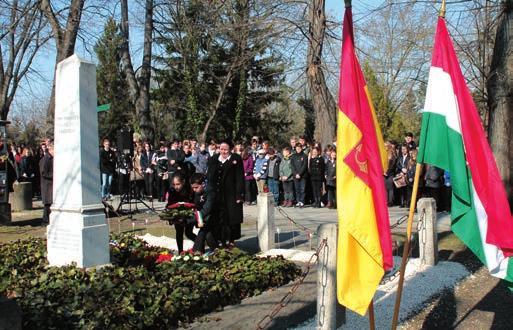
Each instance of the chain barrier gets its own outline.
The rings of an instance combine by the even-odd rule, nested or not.
[[[306,277],[309,273],[313,265],[317,263],[320,254],[327,245],[327,239],[323,239],[314,254],[310,258],[305,267],[305,268],[300,276],[295,282],[289,291],[271,311],[271,312],[264,316],[257,324],[256,330],[260,330],[265,329],[273,320],[276,316],[284,307],[288,305],[292,299],[293,295],[304,281]]]
[[[425,210],[423,210],[419,217],[417,225],[417,238],[412,234],[410,244],[409,246],[408,259],[412,256],[412,254],[416,247],[416,244],[426,244],[426,231],[424,230],[420,236],[421,231],[425,226]],[[393,281],[400,276],[400,271],[399,267],[392,269],[388,274],[385,274],[380,283],[380,285],[383,285]],[[392,242],[395,246],[393,250],[399,253],[399,247],[396,241]],[[396,226],[401,224],[405,220],[400,221],[403,217],[397,221]]]
[[[300,224],[295,221],[284,211],[282,207],[279,206],[275,206],[275,207],[282,216],[286,218],[289,222],[302,231],[306,233],[309,239],[312,239],[313,236],[317,236],[317,234],[316,232],[312,232],[310,229],[305,226]]]
[[[397,219],[396,223],[392,224],[390,227],[390,229],[393,229],[397,227],[403,223],[408,219],[408,215],[405,215],[403,216],[398,219]]]

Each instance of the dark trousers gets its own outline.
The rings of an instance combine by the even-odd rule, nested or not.
[[[184,232],[187,238],[194,242],[195,242],[197,237],[193,232],[194,225],[192,224],[184,224],[186,225],[179,224],[175,224],[176,238],[177,245],[179,253],[183,251]]]
[[[322,194],[322,186],[323,182],[321,181],[312,180],[311,183],[312,187],[312,191],[313,201],[315,204],[315,206],[320,206]]]
[[[399,202],[401,206],[408,206],[406,205],[407,201],[407,190],[406,185],[405,187],[397,188],[398,196],[399,198]]]
[[[445,211],[449,212],[451,211],[452,193],[452,187],[450,186],[443,186],[441,189],[441,193],[440,204],[441,202],[440,208],[437,209],[440,211]]]
[[[168,179],[163,180],[162,178],[163,177],[158,175],[157,177],[156,175],[156,181],[158,198],[163,201],[165,197],[165,193],[166,193],[169,186]]]
[[[154,177],[154,173],[145,173],[144,175],[145,193],[146,196],[151,197],[153,196],[153,189]]]
[[[213,250],[217,248],[218,248],[218,242],[215,237],[214,233],[211,227],[207,224],[205,224],[205,226],[200,229],[194,242],[193,251],[198,251],[202,253],[206,252],[205,251],[205,242],[207,243],[209,247]]]
[[[294,182],[292,181],[283,181],[284,197],[285,200],[288,200],[293,201],[294,199]]]
[[[249,202],[254,202],[256,198],[254,193],[256,190],[256,184],[254,179],[250,179],[252,180],[246,180],[244,181],[245,189],[245,202],[251,203]]]
[[[437,211],[438,212],[442,205],[441,206],[440,198],[441,188],[439,188],[425,187],[426,196],[429,197],[431,197],[435,199]]]
[[[387,197],[387,202],[388,206],[392,206],[394,203],[394,194],[395,186],[393,180],[393,176],[388,176],[390,177],[385,178],[385,185]]]
[[[306,180],[303,178],[299,178],[301,179],[294,179],[294,186],[296,194],[296,201],[299,202],[304,203],[305,199],[305,190]]]
[[[328,203],[330,203],[334,206],[336,203],[335,186],[327,185],[326,184],[327,198]]]
[[[49,222],[49,218],[51,211],[50,206],[51,208],[51,204],[44,204],[43,214],[42,221],[44,223],[48,224]]]

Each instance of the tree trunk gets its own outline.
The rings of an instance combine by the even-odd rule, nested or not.
[[[138,78],[133,68],[131,57],[129,50],[129,36],[128,13],[128,7],[127,0],[121,0],[121,14],[122,18],[121,27],[121,33],[124,40],[121,49],[121,56],[130,91],[132,101],[135,105],[136,114],[139,121],[139,127],[143,138],[153,142],[155,137],[155,131],[153,123],[151,119],[150,104],[150,90],[151,68],[152,46],[153,20],[153,0],[146,0],[143,58],[141,69]]]
[[[309,10],[309,43],[307,61],[307,76],[309,88],[315,113],[315,132],[314,136],[317,142],[324,146],[331,143],[336,135],[336,121],[337,107],[333,97],[328,89],[322,67],[322,51],[326,28],[325,5],[325,0],[311,0]]]
[[[56,46],[57,51],[55,69],[57,68],[57,64],[73,54],[80,24],[82,11],[84,6],[85,0],[72,0],[69,9],[66,25],[65,27],[61,26],[50,4],[50,0],[41,0],[40,7],[43,13],[47,18],[49,20]],[[50,101],[48,108],[47,124],[53,132],[53,123],[55,107],[55,73],[52,87],[52,91]],[[46,131],[47,134],[51,132]]]
[[[510,206],[513,206],[513,143],[511,137],[513,134],[513,29],[513,0],[507,0],[502,2],[504,7],[498,25],[489,78],[487,83],[488,95],[488,103],[490,112],[489,119],[488,133],[491,147],[494,152],[499,171],[505,186]]]

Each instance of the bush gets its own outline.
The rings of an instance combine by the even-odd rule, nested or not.
[[[46,242],[38,238],[0,246],[0,293],[16,299],[23,311],[23,327],[28,328],[56,328],[121,329],[168,328],[192,321],[196,317],[226,305],[239,303],[241,299],[258,294],[267,289],[285,284],[299,275],[298,267],[280,257],[259,258],[244,253],[239,250],[221,250],[208,257],[188,253],[176,255],[166,249],[150,247],[144,242],[128,235],[114,237],[111,243],[111,266],[96,270],[84,270],[73,266],[59,267],[49,267],[46,260]]]

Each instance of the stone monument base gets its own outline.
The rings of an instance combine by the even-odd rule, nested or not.
[[[79,267],[87,268],[110,264],[109,245],[109,228],[102,208],[90,208],[86,211],[80,211],[57,209],[52,209],[50,216],[50,224],[47,228],[47,243],[48,259],[50,266],[59,266],[68,265],[74,262]]]

